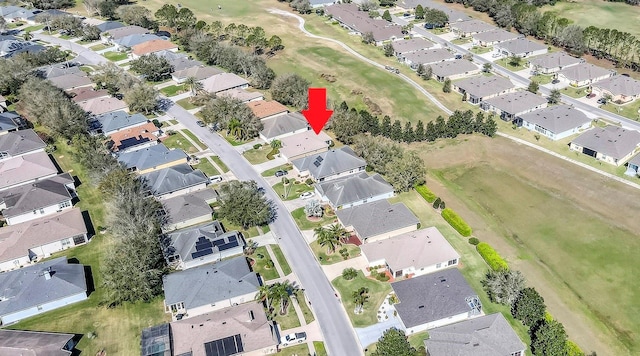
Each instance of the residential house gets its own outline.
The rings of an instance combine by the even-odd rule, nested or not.
[[[191,193],[178,196],[162,201],[164,209],[166,220],[165,226],[163,226],[163,231],[168,231],[175,230],[198,224],[205,223],[211,221],[213,211],[210,205],[217,200],[217,193],[212,189],[205,189]]]
[[[0,16],[4,18],[8,21],[6,17],[13,13],[16,12],[24,10],[24,8],[17,6],[10,5],[8,6],[4,6],[0,7]]]
[[[424,341],[426,351],[429,356],[449,356],[453,355],[460,356],[524,356],[526,347],[501,313],[487,315],[430,330],[428,339]]]
[[[128,111],[128,107],[127,103],[114,97],[101,97],[97,98],[94,98],[83,101],[77,103],[83,110],[92,115],[100,115],[117,111]]]
[[[455,89],[463,95],[467,95],[467,101],[472,104],[478,104],[488,99],[501,95],[517,91],[516,88],[510,80],[506,78],[498,76],[478,76],[461,80],[453,83]]]
[[[106,21],[102,23],[95,25],[100,31],[102,33],[108,32],[119,28],[125,27],[126,26],[122,23],[117,21]]]
[[[349,231],[353,231],[358,238],[364,243],[370,243],[413,231],[418,230],[420,222],[418,218],[402,203],[391,204],[386,200],[380,200],[374,202],[363,204],[346,209],[341,209],[336,212],[339,222]]]
[[[512,121],[524,114],[547,107],[548,102],[546,98],[532,93],[528,91],[519,91],[497,96],[483,101],[479,104],[482,109],[499,115],[502,120],[507,121]]]
[[[43,332],[34,331],[12,330],[2,329],[0,332],[0,355],[31,355],[38,356],[42,355],[53,356],[67,356],[73,354],[76,343],[74,334],[70,334]]]
[[[0,283],[4,288],[0,289],[0,322],[4,325],[12,324],[26,318],[36,315],[87,299],[87,289],[84,266],[80,264],[69,264],[64,256],[38,264],[11,271],[0,273]]]
[[[435,272],[441,269],[458,265],[460,256],[435,226],[410,232],[386,239],[361,245],[362,252],[370,267],[383,266],[396,278],[404,276],[418,276]]]
[[[201,81],[219,74],[224,73],[223,71],[216,67],[210,66],[205,66],[198,62],[189,60],[188,59],[189,63],[196,62],[197,64],[181,69],[175,69],[176,67],[174,65],[174,71],[171,75],[173,80],[180,84],[185,82],[187,78],[192,77],[196,79],[197,81]]]
[[[241,89],[245,89],[249,87],[249,82],[242,78],[232,73],[219,73],[201,81],[203,85],[203,90],[214,94],[226,90],[237,88]]]
[[[235,255],[239,255],[243,253],[245,244],[241,234],[237,231],[229,231],[225,232],[221,224],[216,220],[208,223],[178,230],[168,233],[162,242],[163,246],[163,252],[168,263],[173,266],[179,269],[187,269],[218,261]]]
[[[143,174],[173,166],[186,164],[188,159],[187,153],[180,149],[169,149],[163,144],[159,144],[137,150],[123,153],[118,155],[118,161],[130,171],[134,171],[139,174]]]
[[[108,91],[104,89],[96,90],[92,87],[81,87],[83,88],[71,89],[66,91],[71,98],[71,100],[77,103],[93,99],[109,97],[110,95]]]
[[[477,65],[470,61],[465,59],[455,59],[455,60],[440,62],[431,64],[432,74],[435,79],[443,83],[447,78],[451,80],[456,80],[479,74],[482,70]]]
[[[640,81],[634,79],[627,76],[617,75],[612,77],[602,80],[592,85],[592,92],[602,96],[610,96],[612,101],[619,104],[627,103],[635,100],[640,97]]]
[[[630,159],[627,165],[627,169],[625,172],[626,175],[636,177],[640,174],[640,154],[637,155]]]
[[[522,36],[522,35],[508,31],[498,28],[492,30],[484,32],[478,33],[472,35],[473,41],[473,45],[477,46],[488,47],[492,46],[499,43],[508,41],[516,39]]]
[[[7,23],[12,23],[17,22],[24,21],[31,25],[36,24],[35,18],[42,10],[35,9],[31,10],[23,8],[21,8],[16,11],[12,11],[12,12],[3,16]]]
[[[422,64],[424,66],[441,62],[448,61],[452,61],[456,59],[455,54],[447,49],[441,48],[431,49],[421,50],[405,54],[403,56],[401,60],[415,70]]]
[[[408,335],[458,322],[482,315],[482,308],[481,303],[476,293],[470,286],[457,268],[449,268],[432,273],[391,283],[394,292],[399,301],[394,305],[402,324]]]
[[[154,54],[157,52],[165,50],[178,52],[178,45],[175,44],[168,40],[162,39],[154,39],[152,40],[134,45],[131,47],[133,56],[134,58],[138,58],[142,56],[150,54]]]
[[[25,222],[0,228],[0,272],[21,268],[42,259],[50,257],[54,253],[86,243],[88,239],[88,233],[81,210],[73,208]]]
[[[246,90],[242,89],[235,88],[219,92],[215,95],[218,97],[225,97],[238,100],[244,103],[252,102],[257,101],[262,101],[264,98],[263,94],[259,92],[250,92]]]
[[[288,113],[288,108],[280,103],[276,101],[272,100],[272,101],[261,100],[259,101],[252,101],[245,104],[251,109],[255,116],[259,119],[267,119],[279,115],[283,114]]]
[[[622,165],[636,153],[640,144],[640,132],[615,126],[607,126],[603,128],[597,127],[585,132],[573,140],[570,144],[570,149],[577,151],[601,161],[618,166]]]
[[[149,120],[142,114],[138,113],[131,115],[124,111],[115,111],[96,116],[90,120],[89,124],[91,132],[102,134],[106,136],[109,136],[119,131],[141,126],[145,125]]]
[[[142,330],[142,355],[147,356],[194,355],[236,355],[257,356],[277,353],[279,344],[277,326],[268,319],[261,304],[257,303],[246,303],[215,311],[191,318],[172,322],[167,327],[159,326]]]
[[[554,74],[566,68],[580,64],[585,63],[584,59],[574,57],[563,51],[558,51],[545,54],[531,58],[528,62],[532,72],[535,72],[541,74]]]
[[[318,8],[333,4],[337,3],[337,0],[310,0],[311,9],[312,8]]]
[[[158,199],[162,200],[204,189],[209,181],[202,171],[198,170],[194,170],[186,163],[177,165],[157,170],[144,174],[141,176],[145,181],[151,193]]]
[[[452,23],[450,23],[450,27],[453,33],[460,37],[467,37],[471,36],[475,34],[496,30],[498,28],[480,20],[472,19],[471,20]]]
[[[163,132],[151,122],[147,122],[146,124],[126,129],[113,133],[110,137],[108,144],[112,152],[120,154],[137,150],[150,147],[158,144],[158,138]]]
[[[541,55],[548,52],[548,48],[546,45],[535,42],[530,40],[523,37],[521,37],[514,40],[512,40],[495,44],[494,47],[497,53],[508,56],[514,56],[522,58]]]
[[[428,8],[435,9],[445,12],[448,16],[449,23],[452,23],[471,20],[471,18],[463,12],[455,10],[449,7],[442,3],[431,0],[402,0],[397,2],[397,5],[403,8],[408,10],[410,9],[415,10],[418,4],[422,5],[424,9]]]
[[[561,70],[558,75],[558,79],[564,80],[569,82],[571,86],[578,87],[586,86],[615,75],[615,71],[603,68],[587,63],[580,64],[568,67]]]
[[[35,24],[36,23],[44,23],[48,20],[52,20],[56,18],[61,18],[70,17],[74,16],[70,12],[62,11],[58,9],[48,9],[46,10],[33,10],[34,16],[27,18],[27,22]]]
[[[281,140],[281,147],[278,154],[289,162],[311,155],[318,154],[327,151],[332,142],[332,138],[322,131],[318,134],[311,130],[308,130],[294,135],[283,137]]]
[[[25,120],[21,118],[19,114],[13,111],[6,112],[0,113],[0,135],[4,135],[10,132],[18,131],[21,128],[26,128],[26,124]]]
[[[325,14],[339,22],[341,26],[359,35],[363,35],[366,33],[371,33],[375,43],[378,47],[385,42],[404,38],[402,31],[402,27],[396,24],[380,19],[373,19],[369,17],[368,12],[360,11],[355,3],[337,4],[329,6],[325,8]]]
[[[75,73],[69,74],[53,77],[48,79],[51,83],[53,85],[63,90],[68,90],[86,87],[92,87],[95,85],[85,72],[81,73]]]
[[[31,184],[27,184],[5,190],[0,193],[0,209],[8,225],[13,225],[56,213],[72,207],[72,200],[75,196],[75,189],[74,180],[69,173],[64,173],[53,177],[41,180],[37,180]]]
[[[53,177],[58,174],[58,170],[47,153],[43,152],[37,152],[0,161],[0,191],[4,191],[8,189],[35,182],[35,181]]]
[[[3,95],[2,95],[0,95],[0,112],[8,110],[7,109],[7,105],[8,107],[7,100]]]
[[[21,156],[32,153],[39,152],[44,152],[46,145],[42,139],[31,129],[11,132],[0,136],[0,161]]]
[[[126,51],[137,45],[152,41],[163,40],[167,40],[167,37],[161,37],[154,34],[150,34],[146,33],[147,34],[133,34],[125,36],[119,39],[111,40],[116,45],[116,49],[120,51]]]
[[[148,34],[149,30],[145,28],[138,26],[133,25],[129,26],[126,26],[115,28],[110,29],[101,33],[101,38],[103,42],[108,43],[114,44],[114,42],[123,38],[127,36],[133,35],[137,35]]]
[[[29,41],[15,40],[8,39],[0,42],[0,57],[9,58],[16,55],[20,53],[37,53],[45,50],[45,47],[41,45],[34,42]]]
[[[163,287],[165,298],[165,312],[173,314],[174,320],[179,314],[181,319],[189,318],[222,309],[249,302],[255,303],[255,296],[260,286],[260,282],[256,273],[252,271],[246,257],[240,256],[212,264],[208,264],[168,274],[163,277]]]
[[[259,134],[260,138],[266,142],[270,142],[275,139],[280,139],[292,135],[307,131],[310,129],[307,121],[302,114],[296,112],[294,113],[286,113],[282,115],[272,116],[267,119],[261,120],[263,124],[263,129]]]
[[[77,75],[86,76],[86,73],[80,70],[79,66],[71,66],[59,63],[56,64],[48,65],[37,68],[36,71],[38,75],[46,79],[50,79],[61,76],[68,75]]]
[[[333,149],[319,154],[297,159],[292,162],[296,174],[300,176],[310,176],[317,182],[327,181],[340,178],[365,171],[366,161],[356,155],[354,151],[349,146],[344,146],[337,149]]]
[[[537,132],[553,140],[559,140],[570,136],[584,130],[588,129],[591,125],[592,120],[586,116],[583,112],[567,105],[555,105],[544,109],[538,110],[525,114],[521,115],[516,119],[516,123],[520,126],[527,128],[528,130]]]
[[[410,39],[404,39],[398,40],[393,42],[394,55],[400,59],[406,54],[422,50],[429,49],[435,46],[436,44],[422,37],[415,37]]]
[[[394,188],[388,183],[387,183],[381,175],[377,174],[370,176],[365,172],[360,173],[342,178],[315,184],[315,193],[319,196],[323,202],[328,203],[335,209],[345,209],[367,203],[389,198],[394,196]]]

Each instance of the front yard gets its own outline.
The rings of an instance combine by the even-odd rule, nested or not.
[[[180,149],[184,150],[188,154],[193,154],[199,151],[182,135],[176,132],[175,134],[169,136],[162,141],[163,144],[169,148]]]
[[[490,52],[493,50],[493,47],[485,47],[479,46],[475,46],[471,48],[470,47],[470,52],[474,53],[475,54],[482,54]]]
[[[315,190],[312,185],[308,185],[304,182],[296,181],[291,180],[289,184],[285,187],[282,182],[280,182],[274,185],[273,188],[279,196],[285,200],[292,200],[299,199],[300,194],[306,192]]]
[[[252,164],[258,164],[263,163],[269,161],[269,159],[267,156],[273,149],[268,145],[263,145],[256,149],[254,148],[243,152],[243,156]]]
[[[261,276],[264,281],[275,279],[280,277],[267,251],[265,246],[261,246],[255,249],[255,252],[248,257],[252,259],[256,262],[252,266],[253,270]]]
[[[358,256],[362,253],[358,246],[351,244],[344,244],[336,247],[335,251],[327,255],[327,247],[320,246],[316,240],[310,244],[312,250],[322,265],[328,265],[344,261]],[[344,249],[345,247],[347,250],[346,254],[348,254],[346,259],[341,255],[340,250]]]
[[[180,131],[181,133],[189,138],[197,144],[202,150],[206,150],[208,147],[194,134],[189,130],[185,129]]]
[[[530,77],[530,80],[534,81],[541,85],[547,84],[551,83],[553,79],[553,75],[549,75],[540,74]]]
[[[195,109],[200,107],[195,105],[194,105],[191,100],[191,98],[186,98],[176,101],[176,105],[177,104],[186,110],[190,110]]]
[[[227,173],[229,170],[229,169],[223,161],[217,156],[212,156],[211,158],[216,164],[223,172],[223,173]]]
[[[335,287],[341,297],[342,303],[354,327],[364,327],[376,324],[378,321],[377,316],[377,312],[380,306],[386,297],[391,291],[391,287],[389,283],[379,281],[365,277],[360,270],[357,277],[352,280],[345,280],[342,276],[338,277],[332,281],[333,286]],[[354,314],[355,303],[352,296],[353,293],[362,287],[368,288],[369,299],[364,305],[363,313],[359,314]]]
[[[120,52],[110,51],[108,52],[103,53],[104,57],[111,61],[116,62],[129,58],[127,53]]]
[[[463,38],[458,38],[451,41],[451,43],[457,45],[461,45],[466,44],[472,42],[473,39],[470,37],[461,37]]]
[[[215,176],[220,174],[216,168],[211,164],[207,158],[200,158],[200,163],[192,167],[195,169],[200,169],[203,173],[209,177],[211,176]]]
[[[286,165],[279,166],[265,171],[260,174],[264,177],[269,177],[274,176],[275,172],[279,170],[284,170],[288,172],[292,170],[292,168],[293,168],[291,164],[284,164]],[[288,176],[286,176],[289,178],[292,178]]]
[[[159,90],[161,93],[168,97],[174,96],[176,95],[184,92],[184,87],[181,85],[172,85],[163,88]]]
[[[275,256],[285,276],[291,274],[292,272],[291,268],[288,263],[281,249],[278,245],[275,244],[271,245],[271,246],[273,253]]]
[[[589,92],[587,87],[583,87],[577,88],[570,86],[568,86],[559,91],[563,94],[564,94],[574,98],[580,98],[586,96]]]
[[[321,218],[316,221],[309,220],[304,212],[304,208],[302,207],[291,212],[294,219],[301,230],[309,230],[336,222],[337,222],[337,218],[335,217],[334,213],[330,216],[325,215]]]
[[[514,65],[509,57],[505,58],[502,58],[496,61],[495,63],[511,71],[518,71],[522,70],[526,68],[525,64],[526,64],[525,60],[521,59],[519,64],[515,65]]]
[[[637,100],[628,104],[623,105],[619,105],[611,103],[606,104],[601,106],[601,108],[608,111],[625,117],[633,120],[640,121],[640,100]]]

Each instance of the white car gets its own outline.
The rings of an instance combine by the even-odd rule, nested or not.
[[[294,343],[302,343],[306,340],[307,336],[305,332],[302,332],[298,333],[293,333],[286,335],[280,339],[283,346],[287,346]]]
[[[306,199],[311,198],[314,194],[314,192],[310,191],[306,192],[305,192],[301,194],[300,193],[300,198],[302,199]]]
[[[223,181],[223,177],[220,175],[216,175],[218,176],[213,176],[209,177],[210,182],[213,183],[219,183]]]

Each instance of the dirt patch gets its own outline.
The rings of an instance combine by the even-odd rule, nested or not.
[[[336,76],[324,73],[321,73],[320,77],[327,81],[327,82],[332,83],[336,82]]]
[[[382,115],[382,111],[379,105],[374,102],[368,97],[364,97],[363,100],[364,104],[366,105],[368,110],[372,115],[377,116]]]

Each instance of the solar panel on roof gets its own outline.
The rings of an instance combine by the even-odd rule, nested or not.
[[[230,242],[223,245],[218,246],[218,250],[221,251],[222,251],[239,246],[239,244],[237,240],[232,240],[234,241],[230,241]]]
[[[218,240],[214,240],[212,243],[213,246],[220,246],[225,244],[225,240],[223,239],[216,239]]]
[[[213,253],[213,251],[210,247],[209,249],[205,249],[203,250],[197,251],[191,254],[192,258],[197,258],[209,255]]]
[[[237,354],[243,352],[244,350],[240,334],[235,334],[237,335],[227,337],[209,342],[204,344],[205,352],[206,356],[228,356]]]
[[[313,163],[315,167],[318,167],[322,164],[320,162],[316,161]]]
[[[323,161],[323,157],[319,156],[318,156],[316,160],[319,162],[322,162]]]

